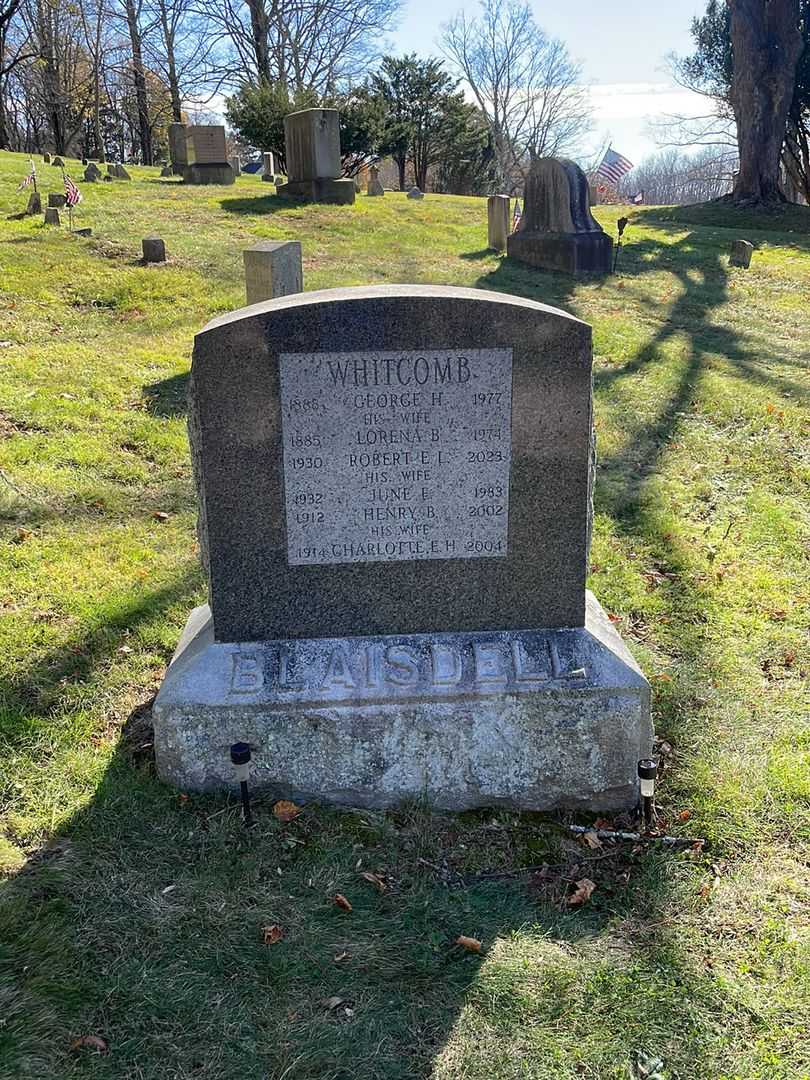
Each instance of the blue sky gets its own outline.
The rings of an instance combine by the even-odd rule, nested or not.
[[[565,41],[572,56],[583,64],[583,80],[590,86],[595,128],[585,141],[587,151],[595,151],[610,137],[613,146],[636,163],[657,148],[654,139],[646,132],[647,118],[675,112],[701,112],[706,103],[676,86],[667,73],[665,59],[667,52],[688,53],[692,47],[689,29],[693,16],[706,10],[704,0],[646,0],[616,0],[612,3],[589,0],[552,0],[532,3],[537,23],[548,33]],[[439,54],[437,42],[441,24],[462,8],[473,14],[478,10],[477,0],[405,0],[403,18],[392,42],[395,53]]]

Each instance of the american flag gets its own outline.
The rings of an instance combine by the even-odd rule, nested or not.
[[[82,196],[80,191],[76,185],[66,173],[64,175],[64,187],[66,199],[66,206],[73,207],[79,204],[82,200]]]
[[[20,183],[17,189],[19,192],[36,181],[36,171],[32,162],[32,167],[29,173]]]
[[[635,166],[630,160],[608,147],[602,161],[597,170],[597,176],[607,181],[613,185],[617,185],[621,178]]]
[[[516,200],[513,214],[512,225],[512,232],[515,232],[519,226],[522,214],[519,200]]]

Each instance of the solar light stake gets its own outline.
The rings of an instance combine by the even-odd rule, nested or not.
[[[251,758],[251,750],[249,744],[242,742],[238,742],[231,745],[230,752],[231,761],[235,768],[235,774],[240,784],[243,819],[244,825],[248,827],[252,826],[253,822],[250,806],[248,783],[249,765]]]
[[[641,759],[638,763],[638,773],[641,799],[645,828],[648,832],[652,825],[652,812],[658,764],[655,759]]]

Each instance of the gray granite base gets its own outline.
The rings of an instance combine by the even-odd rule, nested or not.
[[[183,168],[183,176],[185,183],[193,185],[204,185],[208,184],[221,185],[231,185],[235,183],[235,174],[229,163],[194,163]]]
[[[613,239],[603,232],[559,233],[518,232],[507,237],[507,255],[519,261],[539,268],[568,273],[608,273],[612,271]]]
[[[637,801],[637,761],[650,754],[652,737],[648,683],[593,595],[588,593],[586,623],[582,628],[231,643],[215,643],[208,606],[193,611],[154,706],[155,750],[160,778],[184,790],[206,791],[236,787],[228,750],[235,741],[246,741],[252,746],[251,786],[275,796],[383,808],[421,797],[438,809],[459,810],[488,806],[541,810],[565,807],[606,810],[629,807]]]
[[[318,202],[350,205],[355,202],[356,189],[354,179],[340,179],[320,178],[311,180],[291,181],[276,185],[277,194],[283,197],[310,202]]]

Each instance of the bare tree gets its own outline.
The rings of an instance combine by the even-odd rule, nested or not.
[[[183,118],[183,102],[188,98],[203,99],[220,88],[213,73],[213,57],[217,44],[217,32],[210,24],[209,18],[198,11],[195,0],[145,0],[145,6],[150,23],[145,34],[144,45],[152,69],[157,72],[169,90],[173,120],[180,123]]]
[[[489,126],[496,155],[498,187],[510,191],[519,187],[532,160],[541,156],[558,156],[573,152],[590,125],[590,110],[587,91],[580,82],[581,70],[561,41],[549,38],[537,24],[526,0],[481,0],[482,16],[470,18],[462,11],[442,27],[442,50],[458,74],[468,85]]]
[[[698,203],[725,195],[731,190],[737,158],[735,151],[723,148],[706,147],[689,154],[678,148],[671,147],[647,157],[620,181],[618,188],[620,196],[631,196],[643,191],[644,202],[648,204],[671,205]]]
[[[24,37],[13,35],[13,27],[19,19],[23,0],[0,0],[0,149],[7,149],[10,144],[10,134],[8,120],[8,108],[7,93],[8,77],[17,66],[35,55],[34,49],[26,48]]]
[[[367,0],[362,5],[353,0],[222,0],[218,5],[200,8],[229,40],[231,56],[222,71],[223,77],[235,87],[244,82],[279,82],[293,94],[311,90],[322,96],[334,93],[367,73],[369,65],[379,56],[378,45],[383,35],[392,28],[402,0]]]

